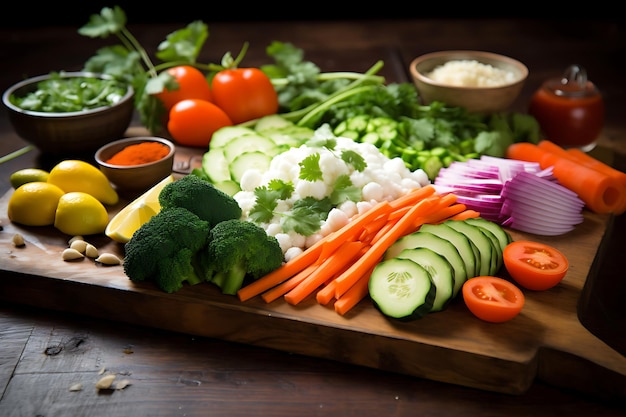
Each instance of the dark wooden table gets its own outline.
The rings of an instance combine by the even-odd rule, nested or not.
[[[187,416],[214,415],[237,416],[263,415],[280,416],[393,416],[416,415],[459,416],[494,415],[518,416],[539,415],[567,415],[622,416],[625,403],[557,388],[540,379],[522,396],[505,395],[435,382],[276,351],[13,304],[4,303],[0,305],[0,416]],[[407,81],[408,62],[416,55],[442,49],[482,49],[507,54],[527,63],[531,74],[515,109],[524,110],[530,96],[545,78],[558,75],[573,62],[584,66],[603,92],[607,106],[607,122],[595,154],[623,170],[626,166],[626,83],[619,63],[626,49],[626,27],[618,21],[608,19],[584,21],[584,30],[565,21],[494,19],[421,19],[342,21],[216,22],[199,15],[209,23],[211,33],[202,60],[217,62],[227,49],[236,54],[245,40],[251,43],[245,63],[256,66],[266,62],[264,47],[272,40],[289,41],[300,47],[326,71],[341,70],[364,71],[379,58],[387,63],[382,73],[391,81]],[[83,62],[100,46],[112,41],[85,39],[75,32],[86,18],[72,26],[0,29],[0,86],[2,90],[23,77],[55,71],[80,69]],[[580,315],[585,325],[621,353],[626,355],[626,310],[621,300],[626,292],[622,260],[626,237],[626,218],[615,217],[593,269],[597,278],[586,289],[580,303]],[[167,34],[187,24],[131,24],[131,29],[145,46],[153,49]],[[0,194],[9,190],[9,173],[21,168],[43,164],[38,151],[34,151],[0,165]],[[121,380],[125,374],[133,384],[124,390],[97,393],[94,385],[102,370],[116,372]],[[4,111],[0,115],[0,156],[27,145],[11,129]],[[82,391],[71,392],[69,387],[77,381],[84,382]]]

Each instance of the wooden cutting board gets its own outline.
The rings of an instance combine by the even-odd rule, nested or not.
[[[281,300],[268,304],[258,297],[242,304],[236,297],[223,295],[210,283],[187,287],[175,294],[166,294],[150,284],[135,284],[126,277],[121,266],[102,267],[89,258],[76,262],[64,262],[60,255],[70,238],[51,227],[22,227],[11,223],[5,215],[11,190],[0,199],[0,220],[4,230],[0,234],[0,300],[126,322],[195,335],[211,337],[359,365],[412,376],[502,393],[523,394],[536,378],[560,386],[611,397],[626,398],[626,358],[589,332],[577,318],[577,304],[610,219],[586,211],[584,222],[570,233],[555,237],[531,236],[509,230],[514,239],[532,239],[555,246],[570,259],[570,271],[556,288],[542,292],[525,291],[526,305],[519,316],[507,323],[491,324],[475,319],[459,298],[443,312],[434,313],[414,322],[402,323],[389,320],[374,309],[369,299],[364,300],[345,316],[339,316],[331,307],[319,306],[312,298],[294,307]],[[123,247],[103,236],[91,236],[86,239],[100,250],[123,256]],[[27,241],[25,248],[16,248],[11,244],[14,233],[21,233]]]

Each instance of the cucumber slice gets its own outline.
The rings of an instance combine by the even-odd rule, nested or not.
[[[229,180],[231,180],[231,176],[230,172],[229,163],[224,155],[223,149],[219,148],[211,148],[203,154],[202,161],[202,168],[209,178],[212,183],[217,183]]]
[[[239,155],[230,163],[230,171],[232,179],[239,184],[245,171],[251,169],[255,169],[262,173],[268,170],[272,159],[271,155],[258,151],[253,152],[246,152]]]
[[[436,288],[435,298],[432,305],[430,312],[436,312],[444,310],[453,297],[454,281],[454,272],[451,265],[444,257],[430,249],[426,248],[417,248],[413,249],[405,249],[396,258],[409,259],[417,263],[427,270]]]
[[[454,281],[453,298],[458,294],[467,278],[464,262],[459,252],[451,242],[427,232],[418,231],[402,237],[389,247],[385,253],[384,259],[389,259],[397,257],[404,249],[410,249],[422,247],[428,248],[443,256],[450,264],[454,271]]]
[[[221,148],[225,146],[229,143],[235,138],[241,136],[251,134],[256,134],[254,129],[242,126],[226,126],[219,129],[212,134],[211,140],[209,144],[209,148]]]
[[[224,181],[214,183],[214,186],[228,195],[232,197],[233,196],[238,192],[242,190],[241,189],[238,183],[234,181],[229,179]]]
[[[476,276],[479,269],[479,265],[476,261],[477,256],[481,256],[476,252],[474,252],[471,241],[463,234],[445,224],[441,223],[439,224],[425,224],[421,226],[419,230],[424,232],[428,232],[451,242],[458,251],[464,261],[467,278]]]
[[[292,126],[283,128],[269,129],[262,132],[263,135],[268,137],[274,141],[276,145],[289,148],[292,147],[299,147],[313,136],[314,132],[312,129],[299,126]]]
[[[263,132],[263,133],[267,130],[283,129],[284,128],[296,126],[294,123],[277,114],[272,115],[264,116],[257,121],[254,128],[258,132]]]
[[[228,162],[231,163],[241,154],[249,152],[262,152],[272,156],[276,155],[278,151],[275,142],[270,139],[269,137],[255,133],[250,135],[245,135],[234,138],[226,145],[224,147],[224,154]]]
[[[479,228],[461,220],[446,220],[443,223],[466,235],[477,247],[481,258],[481,263],[478,275],[492,275],[497,271],[494,271],[496,264],[496,249],[493,244],[492,240],[487,237]]]
[[[436,292],[436,288],[428,271],[418,264],[408,259],[396,258],[381,262],[374,268],[369,281],[369,293],[375,307],[386,316],[403,321],[408,321],[418,319],[429,313],[433,305]]]
[[[475,218],[471,218],[464,220],[473,225],[479,226],[491,231],[498,239],[502,251],[505,247],[513,241],[512,236],[498,224],[496,223],[480,217]]]

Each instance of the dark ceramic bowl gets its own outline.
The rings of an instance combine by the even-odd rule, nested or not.
[[[175,153],[175,145],[170,141],[166,139],[155,137],[134,137],[114,141],[102,146],[95,154],[95,159],[101,170],[115,187],[122,192],[133,193],[143,192],[164,178],[172,173]],[[108,160],[128,146],[146,142],[159,142],[169,148],[169,153],[164,157],[156,161],[137,165],[118,165],[107,163]]]
[[[11,102],[10,96],[22,97],[37,90],[39,82],[49,79],[52,75],[48,74],[27,79],[17,83],[7,89],[2,96],[3,103],[8,112],[9,119],[18,135],[45,153],[57,154],[93,152],[103,145],[113,140],[123,137],[132,120],[134,109],[134,89],[128,85],[126,93],[116,104],[82,111],[70,112],[43,112],[24,110]],[[75,77],[94,77],[104,79],[111,79],[106,75],[83,72],[66,72],[59,75],[64,78]]]

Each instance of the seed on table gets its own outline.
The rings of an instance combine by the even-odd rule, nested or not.
[[[21,247],[25,246],[25,241],[22,235],[18,233],[17,233],[13,236],[12,241],[12,242],[15,247]]]

